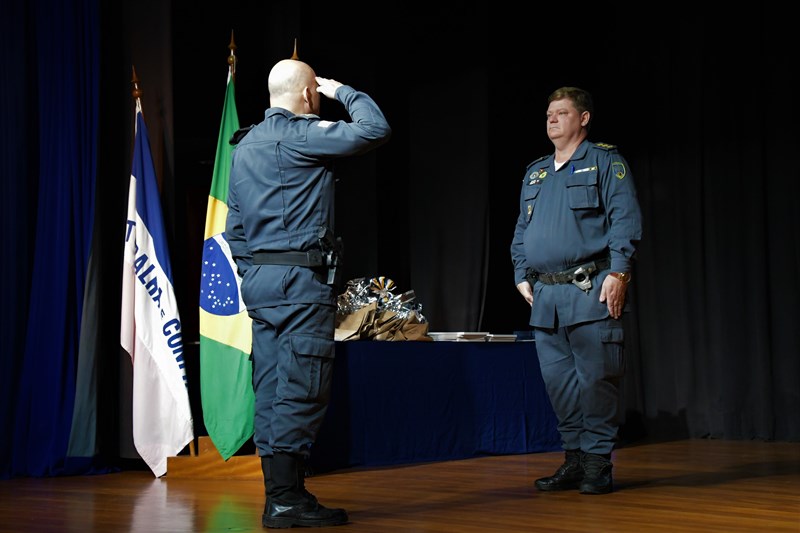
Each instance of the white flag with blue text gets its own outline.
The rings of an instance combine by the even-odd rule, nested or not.
[[[167,469],[167,457],[176,455],[193,440],[193,427],[183,349],[181,323],[174,291],[158,186],[140,101],[137,97],[135,142],[130,180],[122,281],[121,344],[131,357],[133,368],[133,439],[136,450],[157,477],[164,475]]]

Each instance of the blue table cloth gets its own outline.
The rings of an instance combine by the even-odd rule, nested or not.
[[[534,342],[411,342],[349,341],[337,342],[331,404],[310,457],[310,465],[315,472],[362,466],[377,466],[460,459],[482,456],[552,451],[561,450],[556,419],[542,382]]]

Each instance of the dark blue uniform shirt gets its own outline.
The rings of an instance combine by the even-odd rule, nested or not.
[[[528,267],[539,273],[558,272],[607,255],[611,260],[611,269],[592,278],[592,288],[588,294],[572,284],[546,285],[538,281],[534,285],[534,302],[531,318],[531,326],[553,327],[557,315],[560,327],[609,316],[605,304],[599,302],[600,285],[609,271],[629,272],[642,232],[640,209],[631,173],[626,161],[613,146],[584,140],[569,160],[556,171],[553,154],[536,160],[527,167],[520,195],[520,210],[511,247],[516,285],[525,280]]]
[[[233,150],[230,176],[226,230],[225,236],[243,279],[242,293],[248,309],[292,303],[334,303],[333,287],[302,278],[314,276],[310,269],[271,265],[252,265],[252,252],[305,251],[319,247],[318,232],[322,226],[333,230],[334,186],[333,163],[335,159],[363,153],[384,143],[390,138],[391,130],[381,110],[367,94],[344,85],[337,89],[336,98],[344,105],[352,120],[332,122],[321,120],[317,115],[295,115],[286,109],[274,107],[266,110],[264,120],[251,130]]]

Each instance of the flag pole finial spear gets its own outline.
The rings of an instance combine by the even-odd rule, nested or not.
[[[141,96],[142,92],[139,87],[138,82],[139,81],[135,71],[135,67],[132,65],[132,78],[131,82],[133,85],[132,94],[133,98],[138,100]]]
[[[235,80],[235,75],[237,59],[235,54],[236,46],[234,40],[234,32],[232,28],[231,35],[231,39],[230,43],[228,47],[230,49],[230,53],[227,60],[228,64],[229,64],[230,72]]]
[[[295,38],[294,41],[294,50],[292,55],[290,59],[299,60],[299,56],[297,52],[297,38]]]

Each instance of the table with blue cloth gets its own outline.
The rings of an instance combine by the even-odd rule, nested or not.
[[[553,451],[561,449],[556,419],[542,381],[534,342],[415,342],[348,341],[337,342],[331,403],[310,456],[310,466],[317,473],[352,467],[366,467],[461,459],[484,456]]]

